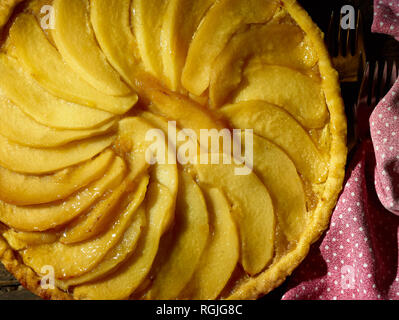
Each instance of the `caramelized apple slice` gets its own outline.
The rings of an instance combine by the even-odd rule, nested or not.
[[[82,130],[69,130],[55,129],[42,125],[23,113],[18,107],[0,93],[0,134],[9,139],[9,140],[18,144],[36,148],[45,148],[58,147],[74,141],[81,140],[101,135],[110,132],[115,128],[116,121],[113,120],[97,128]]]
[[[262,101],[250,101],[239,103],[221,108],[222,113],[228,118],[234,127],[244,129],[253,129],[255,133],[273,142],[283,149],[293,161],[299,172],[304,178],[313,183],[321,183],[326,180],[328,171],[328,166],[324,155],[318,149],[309,135],[297,121],[285,111],[278,107]]]
[[[95,156],[110,146],[115,139],[113,135],[92,138],[81,142],[73,142],[61,147],[46,149],[39,149],[21,146],[13,143],[0,135],[0,165],[12,171],[30,174],[42,174],[51,173],[83,162]]]
[[[168,189],[157,183],[151,183],[146,198],[147,224],[143,231],[138,244],[132,256],[128,259],[112,274],[100,280],[79,286],[74,289],[74,296],[78,299],[105,300],[114,300],[127,299],[142,283],[150,270],[157,252],[165,221],[170,214],[174,209],[174,199],[172,198]]]
[[[149,168],[150,164],[146,158],[146,154],[150,147],[150,145],[155,142],[150,140],[147,135],[151,131],[149,130],[159,129],[151,123],[142,118],[136,117],[124,119],[120,123],[120,145],[124,147],[129,154],[130,168],[130,172],[129,176],[133,178],[137,176]],[[164,133],[164,137],[161,142],[164,144],[165,152],[167,152],[165,159],[155,159],[158,163],[152,168],[151,177],[154,180],[168,188],[169,192],[173,199],[176,199],[178,181],[177,166],[175,162],[169,163],[170,156],[174,156],[170,147],[170,141],[167,141],[167,133]],[[164,232],[170,225],[173,220],[173,214],[170,214],[165,220],[165,225],[162,227]],[[166,160],[166,164],[162,164],[162,160]],[[157,153],[154,157],[159,157]],[[165,125],[165,122],[160,125]],[[161,160],[161,164],[158,162]]]
[[[133,180],[144,172],[150,167],[150,163],[146,158],[146,153],[153,141],[146,139],[149,132],[155,128],[145,120],[138,117],[123,118],[119,123],[119,137],[116,145],[122,149],[121,151],[128,154],[128,159],[130,166],[130,170],[129,177]]]
[[[109,61],[112,65],[122,76],[124,80],[132,86],[133,84],[133,76],[137,68],[138,62],[134,55],[136,51],[136,41],[133,35],[130,24],[130,8],[132,0],[97,0],[90,3],[90,15],[93,28],[95,32],[96,38],[101,48]]]
[[[168,1],[148,0],[134,0],[132,3],[132,24],[135,35],[137,39],[138,49],[146,71],[161,80],[163,76],[163,71],[162,60],[160,54],[162,45],[161,40],[162,16],[163,18]]]
[[[105,256],[122,238],[125,232],[132,222],[138,207],[136,202],[130,202],[130,198],[128,195],[116,209],[119,212],[109,229],[97,237],[88,241],[76,244],[66,245],[59,242],[34,247],[23,250],[20,254],[23,259],[25,264],[29,266],[39,274],[43,265],[51,265],[54,269],[54,274],[56,279],[67,279],[80,276],[92,270],[99,265]]]
[[[29,247],[33,246],[53,243],[58,240],[59,237],[56,232],[22,232],[16,231],[12,229],[9,229],[2,234],[2,235],[13,249],[18,251],[23,250]]]
[[[75,192],[103,176],[106,170],[114,158],[114,154],[111,150],[107,150],[100,155],[95,159],[91,159],[80,165],[63,170],[51,175],[43,176],[35,176],[20,174],[0,167],[0,199],[8,203],[19,205],[30,205],[43,204],[67,198]]]
[[[112,68],[98,45],[90,23],[89,10],[90,5],[88,0],[55,0],[53,4],[55,16],[55,27],[52,31],[52,35],[58,49],[66,63],[75,70],[78,74],[95,88],[109,95],[122,96],[131,94],[131,89],[120,79],[120,75]]]
[[[264,23],[271,19],[276,9],[277,5],[277,1],[249,0],[245,1],[239,0],[222,0],[215,3],[204,18],[195,34],[189,49],[186,63],[183,70],[182,81],[185,88],[192,93],[199,96],[208,88],[210,80],[210,75],[213,62],[227,44],[232,35],[248,24],[259,23]]]
[[[217,58],[212,66],[211,80],[209,93],[211,102],[213,106],[218,107],[225,103],[229,95],[242,81],[242,74],[246,65],[255,58],[268,65],[278,65],[290,67],[297,70],[310,71],[317,61],[317,58],[304,38],[303,32],[298,26],[290,24],[280,24],[271,22],[265,25],[255,26],[244,32],[236,34],[230,41]]]
[[[163,90],[148,88],[147,94],[153,103],[148,107],[151,111],[164,117],[176,121],[179,127],[192,129],[196,132],[198,137],[200,137],[200,131],[204,129],[222,129],[225,127],[216,119],[203,107],[186,97]]]
[[[71,68],[64,62],[60,54],[52,44],[48,40],[33,16],[28,14],[20,14],[10,29],[10,40],[14,48],[16,56],[23,66],[43,87],[54,95],[63,99],[116,114],[123,114],[133,107],[137,101],[138,97],[135,93],[125,97],[114,97],[97,90],[84,80]]]
[[[72,286],[74,286],[92,281],[105,276],[113,271],[122,263],[132,255],[136,247],[142,231],[145,227],[146,222],[145,209],[141,206],[136,213],[132,223],[126,231],[123,237],[119,243],[107,253],[102,262],[89,272],[77,277],[62,281],[56,281],[57,286],[65,290]]]
[[[294,164],[288,156],[282,150],[272,143],[256,135],[253,136],[254,158],[254,170],[269,191],[273,201],[280,226],[289,241],[299,240],[300,237],[305,228],[307,220],[307,215],[305,195],[303,185]]]
[[[323,127],[327,122],[329,116],[325,99],[320,80],[315,80],[299,72],[289,68],[278,66],[261,65],[253,68],[247,68],[244,74],[244,83],[238,88],[236,96],[232,99],[235,103],[243,101],[258,100],[263,100],[281,107],[288,111],[291,115],[305,127],[310,129]]]
[[[232,204],[234,218],[239,228],[241,240],[241,262],[245,271],[251,275],[255,275],[263,270],[273,257],[274,251],[275,223],[274,208],[269,194],[266,188],[256,175],[251,172],[247,175],[236,175],[235,168],[241,167],[236,165],[222,164],[223,156],[219,154],[220,164],[202,165],[196,165],[200,182],[209,185],[218,187],[224,191],[228,199]]]
[[[190,43],[203,17],[207,11],[216,0],[189,1],[191,0],[170,0],[167,7],[163,20],[161,36],[161,41],[162,45],[160,49],[161,51],[165,77],[169,88],[175,92],[181,84],[181,76]]]
[[[74,219],[91,207],[102,195],[110,189],[113,189],[120,184],[124,177],[126,170],[126,166],[121,158],[116,158],[105,176],[99,180],[90,185],[85,189],[64,200],[43,205],[33,206],[26,206],[22,207],[8,204],[0,201],[0,221],[12,228],[22,231],[32,232],[37,231],[46,231],[66,224]]]
[[[27,74],[23,71],[15,59],[0,53],[0,81],[1,93],[9,98],[13,102],[20,107],[22,111],[40,123],[50,127],[62,129],[85,129],[97,127],[111,120],[115,116],[110,113],[79,105],[64,101],[53,96],[46,91],[41,87]]]
[[[198,267],[190,281],[184,290],[183,296],[193,300],[212,300],[217,298],[229,280],[239,260],[239,255],[240,249],[238,232],[235,223],[232,218],[230,206],[222,192],[218,189],[214,188],[210,189],[206,188],[202,188],[206,199],[208,210],[210,213],[210,223],[213,231],[206,247],[201,257]]]
[[[118,211],[115,209],[126,192],[133,189],[134,191],[129,194],[130,201],[130,205],[135,205],[137,209],[144,200],[149,180],[148,175],[144,175],[142,178],[138,179],[136,189],[132,185],[133,183],[128,176],[123,183],[115,189],[113,190],[111,194],[107,194],[102,200],[98,202],[94,208],[85,215],[80,216],[69,225],[60,237],[60,242],[67,244],[71,244],[85,241],[89,239],[93,238],[105,230],[111,223]]]
[[[206,203],[200,189],[191,176],[183,172],[180,174],[180,180],[179,191],[177,199],[176,213],[174,229],[170,232],[173,234],[170,247],[160,249],[161,256],[154,265],[154,279],[150,289],[146,295],[146,299],[159,300],[168,300],[176,298],[186,285],[192,276],[197,266],[203,251],[206,245],[209,233],[208,214]]]

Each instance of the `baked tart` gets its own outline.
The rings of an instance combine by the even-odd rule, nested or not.
[[[346,122],[337,73],[333,68],[321,32],[295,0],[39,0],[23,1],[1,0],[0,5],[1,41],[0,66],[0,258],[7,269],[29,290],[46,299],[255,299],[268,293],[281,284],[304,259],[309,249],[327,227],[343,181],[346,158]],[[234,131],[233,145],[239,149],[238,155],[229,149],[216,152],[199,138],[205,131],[217,133],[211,145],[225,148],[225,137]],[[162,152],[154,147],[155,140],[163,146],[168,161],[162,161]],[[53,277],[52,286],[42,284],[49,271]],[[241,155],[253,152],[247,163]]]

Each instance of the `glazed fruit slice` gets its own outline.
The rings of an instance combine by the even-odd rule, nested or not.
[[[326,124],[329,116],[320,80],[315,80],[295,70],[286,67],[276,66],[261,65],[245,69],[243,82],[233,100],[235,103],[243,101],[258,100],[263,100],[281,107],[287,111],[306,128],[321,128]]]
[[[203,251],[206,245],[209,233],[208,214],[205,200],[200,189],[191,176],[183,172],[180,175],[180,182],[176,208],[175,224],[174,228],[171,232],[173,239],[171,239],[173,245],[169,247],[161,246],[159,251],[161,255],[154,265],[154,274],[150,278],[154,278],[149,291],[146,295],[146,299],[166,300],[175,299],[187,284],[192,276],[197,266]]]
[[[206,188],[202,188],[206,199],[208,210],[210,214],[210,223],[212,232],[194,275],[184,290],[182,297],[194,300],[212,300],[217,298],[229,280],[239,260],[240,246],[239,237],[236,225],[232,218],[230,205],[221,191],[215,188],[210,189]]]
[[[217,187],[223,190],[232,205],[234,218],[239,228],[241,240],[241,262],[246,272],[251,275],[255,275],[263,270],[273,257],[274,249],[275,218],[273,205],[269,193],[263,184],[253,172],[248,175],[236,175],[235,169],[240,166],[234,165],[223,164],[222,155],[219,155],[220,164],[200,165],[196,166],[198,173],[200,182]]]
[[[108,167],[114,158],[114,154],[111,150],[107,150],[94,159],[91,159],[80,165],[66,169],[50,175],[44,176],[35,176],[20,174],[0,167],[0,199],[11,204],[20,205],[31,205],[47,203],[67,198],[75,192],[96,180],[102,177]]]
[[[113,222],[111,227],[102,234],[92,240],[72,245],[66,245],[59,242],[29,248],[21,252],[21,256],[26,264],[39,273],[43,265],[51,265],[54,269],[54,274],[57,279],[67,279],[80,276],[96,267],[102,261],[104,257],[122,238],[125,232],[132,222],[138,207],[136,202],[129,202],[127,196],[121,203],[118,214]]]
[[[66,290],[70,287],[85,283],[87,283],[105,276],[114,270],[130,256],[132,255],[136,247],[142,232],[146,224],[146,217],[144,208],[140,207],[136,213],[132,223],[126,231],[121,241],[107,253],[102,262],[89,272],[77,277],[62,281],[56,281],[58,286]]]
[[[31,246],[33,246],[53,243],[57,241],[58,237],[57,233],[53,232],[44,232],[46,233],[38,232],[20,232],[10,229],[5,232],[1,234],[9,243],[11,247],[15,250],[23,250]]]
[[[294,241],[299,239],[306,226],[307,220],[307,213],[304,187],[294,164],[288,156],[282,150],[272,143],[254,134],[253,139],[254,155],[254,171],[266,186],[272,198],[276,214],[281,228],[285,235],[289,241]]]
[[[25,206],[23,207],[11,205],[4,202],[0,201],[0,221],[17,230],[30,232],[35,231],[46,231],[66,224],[74,219],[91,207],[104,193],[120,184],[124,177],[126,169],[126,166],[121,158],[116,158],[105,176],[99,180],[90,185],[85,189],[64,200],[43,205],[33,206]]]
[[[79,299],[90,299],[97,300],[110,299],[115,300],[128,298],[141,284],[145,279],[150,270],[157,252],[165,221],[174,209],[174,200],[170,194],[168,189],[157,183],[152,182],[149,187],[148,193],[146,197],[146,204],[147,224],[145,228],[133,255],[114,273],[102,279],[92,283],[79,286],[74,289],[74,296]]]
[[[163,70],[162,61],[160,53],[160,48],[162,47],[161,38],[162,18],[165,12],[168,1],[148,0],[136,0],[132,2],[132,26],[136,36],[138,44],[138,50],[144,65],[145,70],[160,79],[163,77]]]
[[[183,71],[182,82],[185,88],[190,92],[198,96],[202,94],[209,86],[210,76],[212,65],[214,61],[226,45],[231,36],[242,28],[249,24],[258,23],[264,23],[271,19],[277,7],[277,2],[273,1],[253,0],[244,1],[238,0],[223,0],[215,3],[204,18],[195,34],[189,49],[185,66]]]
[[[119,186],[115,189],[103,199],[97,203],[95,207],[85,215],[80,216],[68,226],[60,238],[60,242],[67,244],[82,242],[95,237],[105,230],[112,222],[118,212],[116,209],[127,190],[134,190],[129,195],[130,205],[138,208],[144,200],[149,180],[149,177],[146,175],[139,179],[138,179],[136,188],[132,187],[132,181],[128,178]]]
[[[87,129],[99,126],[111,120],[114,116],[113,114],[106,112],[68,102],[51,95],[41,87],[27,74],[21,68],[17,60],[1,53],[0,58],[0,84],[2,89],[2,93],[20,108],[25,113],[41,124],[54,128],[63,129]]]
[[[148,133],[155,128],[146,121],[138,117],[133,117],[124,119],[119,122],[119,135],[117,145],[124,148],[123,152],[127,153],[130,167],[129,177],[133,180],[147,170],[150,166],[146,153],[152,143],[153,142],[146,138]]]
[[[97,90],[84,80],[71,68],[64,62],[62,57],[55,47],[51,44],[33,16],[28,14],[23,14],[18,16],[10,31],[10,40],[19,62],[21,62],[25,70],[33,76],[43,87],[54,95],[63,99],[116,114],[123,114],[135,105],[138,98],[136,94],[132,94],[126,97],[116,97],[105,94],[101,91]]]
[[[303,32],[299,27],[293,24],[271,22],[265,25],[254,26],[247,31],[235,35],[229,42],[217,58],[212,66],[211,80],[209,94],[212,105],[218,107],[225,103],[232,91],[237,88],[242,81],[242,74],[249,62],[255,59],[259,59],[264,65],[275,65],[286,66],[304,72],[310,72],[317,61],[317,57],[312,48],[304,37]]]
[[[52,35],[57,47],[66,63],[75,70],[78,74],[95,88],[108,95],[121,96],[132,94],[130,88],[120,79],[120,75],[113,69],[106,59],[105,55],[100,49],[96,41],[95,36],[90,24],[89,0],[55,0],[53,4],[55,16],[55,27],[52,31]]]
[[[11,141],[21,145],[36,148],[44,148],[59,147],[74,141],[81,140],[105,134],[115,130],[116,126],[116,121],[112,120],[97,128],[82,130],[68,130],[56,129],[42,125],[23,113],[20,109],[4,96],[0,94],[0,134],[2,135]]]
[[[132,86],[134,82],[133,75],[137,72],[138,62],[134,54],[125,54],[128,52],[132,53],[136,51],[136,41],[131,29],[130,22],[130,12],[131,0],[98,0],[90,2],[90,12],[91,22],[98,42],[102,50],[111,64],[123,78],[128,83]]]
[[[200,138],[200,131],[204,129],[222,129],[225,127],[217,119],[211,115],[209,111],[200,105],[186,97],[168,92],[165,90],[157,90],[157,88],[151,88],[147,87],[146,90],[147,90],[146,94],[153,103],[149,107],[150,111],[160,115],[167,119],[175,119],[179,127],[184,128],[189,128],[195,131]]]
[[[16,172],[30,174],[42,174],[51,173],[83,162],[95,156],[100,153],[111,145],[115,139],[115,136],[111,135],[96,137],[80,142],[74,142],[57,148],[41,149],[26,147],[15,144],[9,141],[0,135],[0,163],[3,167]]]
[[[172,90],[176,91],[181,85],[181,76],[184,65],[191,40],[203,17],[215,1],[215,0],[192,1],[188,0],[170,0],[167,7],[163,20],[161,36],[161,41],[162,45],[160,49],[161,51],[164,70],[164,74],[168,87]]]
[[[262,101],[250,101],[239,103],[221,108],[222,111],[230,121],[234,127],[244,129],[253,129],[255,133],[271,141],[283,149],[293,161],[300,174],[301,174],[309,181],[313,183],[320,183],[325,181],[328,171],[326,160],[323,155],[318,149],[310,136],[296,120],[285,111],[278,107]]]

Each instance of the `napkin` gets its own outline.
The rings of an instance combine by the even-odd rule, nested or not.
[[[399,215],[399,80],[372,112],[369,123],[359,124],[367,126],[372,139],[365,139],[357,146],[352,162],[348,167],[344,189],[333,213],[329,229],[321,239],[311,247],[309,254],[287,282],[287,290],[282,299],[291,300],[399,300]],[[399,0],[374,0],[374,19],[372,31],[392,35],[399,41]]]

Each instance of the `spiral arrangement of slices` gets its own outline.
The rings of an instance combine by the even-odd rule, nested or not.
[[[307,37],[278,1],[270,0],[32,0],[14,19],[0,54],[0,217],[2,235],[28,266],[41,276],[46,265],[53,268],[57,286],[77,299],[214,299],[228,296],[247,278],[261,273],[292,249],[300,238],[320,198],[328,173],[329,117],[318,67],[318,58]],[[167,134],[168,121],[176,121],[177,131],[188,128],[199,134],[201,129],[254,129],[253,171],[248,175],[235,175],[236,164],[151,164],[146,160],[147,132],[155,128],[165,132],[166,144],[170,144]],[[45,31],[41,26],[40,9],[44,3],[54,8],[54,27]]]

